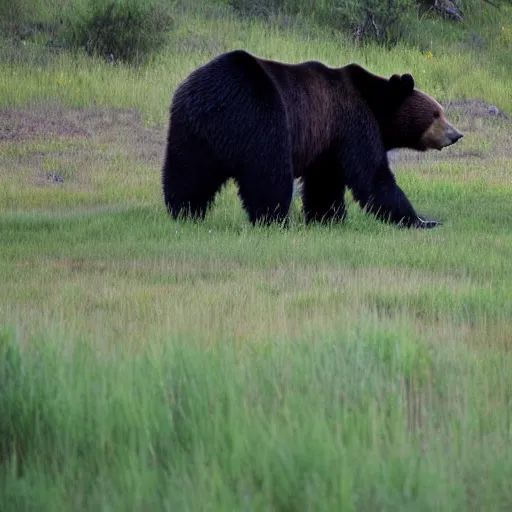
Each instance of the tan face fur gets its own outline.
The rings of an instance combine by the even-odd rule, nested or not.
[[[457,141],[464,136],[452,125],[447,121],[443,107],[430,97],[430,102],[434,102],[434,106],[432,114],[433,120],[431,124],[421,136],[419,144],[421,148],[425,150],[432,149],[440,150],[457,142]]]
[[[385,143],[387,148],[393,148],[404,147],[421,151],[425,151],[433,149],[439,150],[455,143],[463,136],[446,118],[443,107],[433,98],[425,93],[415,89],[404,99],[395,114],[390,124],[384,128],[384,132],[387,136]]]

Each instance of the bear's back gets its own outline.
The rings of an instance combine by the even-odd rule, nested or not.
[[[251,101],[265,102],[272,103],[278,99],[278,94],[274,83],[255,57],[242,50],[236,50],[221,55],[193,71],[180,85],[174,94],[173,103],[175,107],[184,107],[189,111],[194,112],[198,110],[205,112],[221,111],[227,108],[234,109],[243,108]]]

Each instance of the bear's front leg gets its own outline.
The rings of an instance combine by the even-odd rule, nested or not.
[[[396,183],[393,176],[391,175],[392,180],[384,184],[380,184],[374,189],[373,193],[369,195],[367,199],[361,198],[360,203],[368,212],[373,214],[381,220],[388,221],[401,226],[409,228],[430,229],[442,224],[437,221],[420,217],[416,212],[405,194]]]
[[[370,125],[366,126],[366,138],[355,137],[361,130],[356,123],[352,128],[352,135],[345,138],[338,154],[338,165],[343,169],[347,186],[352,190],[354,198],[366,212],[375,215],[378,219],[405,227],[420,228],[432,228],[440,224],[436,221],[420,217],[405,194],[397,184],[390,167],[385,149],[376,128]]]
[[[442,225],[438,221],[427,219],[419,216],[403,191],[397,184],[393,174],[388,166],[387,162],[383,162],[374,175],[372,180],[368,183],[360,181],[352,188],[355,198],[366,211],[373,214],[381,220],[388,221],[401,226],[410,228],[427,229]]]

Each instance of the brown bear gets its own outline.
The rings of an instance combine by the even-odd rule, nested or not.
[[[255,57],[242,49],[223,54],[191,73],[175,92],[171,108],[166,154],[162,177],[164,201],[173,218],[185,213],[201,219],[222,185],[231,177],[236,181],[240,197],[252,223],[280,222],[286,219],[293,193],[294,179],[301,178],[305,222],[343,220],[346,215],[344,197],[346,188],[351,189],[354,198],[365,210],[384,220],[410,227],[429,228],[438,225],[437,221],[421,218],[396,183],[387,158],[387,151],[396,148],[410,148],[418,150],[441,149],[458,141],[463,135],[446,120],[443,108],[430,96],[414,88],[414,79],[410,74],[394,75],[387,79],[373,74],[355,63],[332,69],[318,62],[287,64]]]

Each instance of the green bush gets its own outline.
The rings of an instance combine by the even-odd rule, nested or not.
[[[323,26],[339,30],[350,31],[357,40],[371,39],[384,43],[394,43],[401,37],[402,23],[404,15],[411,11],[415,4],[415,0],[325,0],[321,1],[303,0],[264,0],[257,2],[250,0],[228,0],[235,11],[243,15],[253,16],[251,15],[268,16],[277,13],[295,15],[299,14],[313,19]]]
[[[15,31],[28,15],[28,2],[25,0],[13,0],[11,1],[0,1],[0,30],[3,32],[11,32]]]
[[[415,0],[337,0],[331,8],[322,12],[320,21],[333,25],[337,28],[349,30],[356,40],[372,39],[382,43],[396,43],[402,37],[403,23],[403,17],[412,10],[415,3]]]
[[[251,0],[229,0],[229,5],[237,12],[246,16],[268,16],[283,10],[286,2],[285,0],[262,0],[259,2],[255,2]]]
[[[4,35],[13,36],[19,39],[28,39],[42,33],[48,33],[52,31],[57,24],[61,9],[57,2],[62,0],[0,0],[0,36]]]
[[[89,0],[81,13],[76,14],[69,19],[64,34],[64,40],[69,46],[85,50],[87,54],[104,57],[113,60],[118,60],[135,63],[140,63],[147,59],[151,54],[159,50],[166,43],[168,33],[172,26],[172,17],[169,3],[164,0]]]

